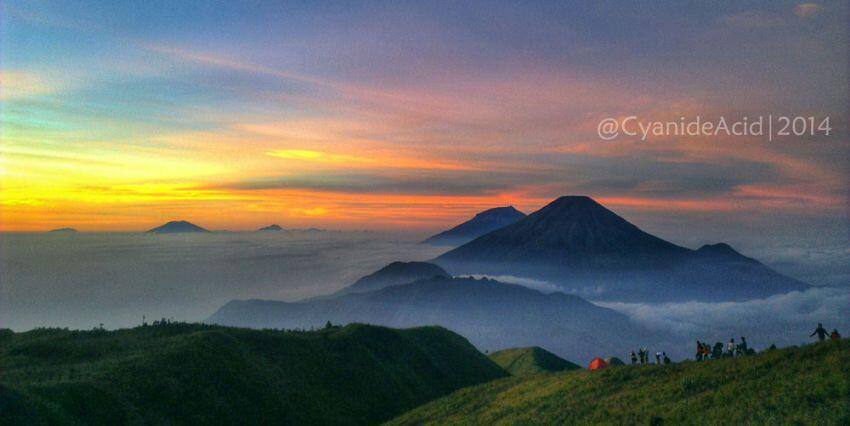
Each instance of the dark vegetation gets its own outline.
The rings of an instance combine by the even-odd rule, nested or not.
[[[249,424],[272,423],[297,424],[375,424],[449,392],[507,375],[501,369],[459,335],[438,327],[397,330],[358,324],[309,332],[243,329],[180,323],[166,323],[116,331],[40,329],[18,334],[5,329],[0,335],[0,424]]]

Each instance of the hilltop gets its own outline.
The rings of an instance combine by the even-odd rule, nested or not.
[[[698,250],[682,247],[647,233],[589,197],[583,196],[563,196],[551,202],[539,210],[516,222],[481,236],[432,260],[453,274],[476,274],[520,276],[548,281],[570,293],[601,301],[656,302],[689,301],[736,301],[763,298],[778,294],[809,289],[808,285],[780,274],[751,258],[742,255],[724,243],[705,246]]]
[[[521,219],[526,218],[525,214],[519,211],[512,206],[506,206],[489,209],[477,214],[471,219],[456,226],[448,230],[432,236],[422,242],[424,243],[438,245],[459,245],[472,240],[480,236],[516,222]]]
[[[390,422],[395,425],[446,424],[771,424],[850,424],[850,341],[846,340],[771,351],[748,357],[701,362],[687,362],[664,366],[627,366],[597,371],[582,370],[546,375],[507,378],[464,389],[420,407]]]
[[[513,376],[524,376],[536,374],[580,369],[581,367],[573,363],[563,359],[552,353],[542,348],[536,347],[516,348],[507,349],[491,353],[488,357]]]
[[[257,229],[258,232],[278,232],[283,230],[284,229],[280,226],[276,224],[273,224]]]
[[[17,334],[3,329],[0,338],[0,424],[355,424],[375,424],[457,389],[506,376],[502,370],[460,336],[436,326],[402,330],[356,324],[311,332],[253,330],[189,324],[167,324],[114,331],[73,331],[45,328]]]
[[[171,221],[158,227],[149,230],[148,233],[206,233],[210,231],[187,221]]]

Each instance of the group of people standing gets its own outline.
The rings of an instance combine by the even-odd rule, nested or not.
[[[724,345],[720,342],[716,342],[713,346],[708,343],[697,340],[696,345],[696,360],[699,361],[711,359],[718,359],[724,357],[732,357],[748,355],[756,352],[749,347],[745,337],[742,335],[740,342],[736,343],[734,338],[731,338],[727,344],[724,352]]]
[[[748,355],[755,354],[755,350],[749,347],[745,337],[741,335],[739,343],[735,341],[735,338],[731,338],[725,346],[722,342],[717,342],[713,345],[707,342],[696,340],[696,360],[700,361],[712,359],[717,359],[725,357],[738,357]],[[632,350],[630,354],[631,364],[652,364],[649,350],[644,347],[636,351]],[[842,338],[836,328],[831,333],[826,330],[820,322],[817,327],[810,337],[817,335],[819,341],[823,341],[828,338],[831,340],[838,340]],[[659,365],[664,364],[670,364],[671,360],[664,351],[655,353],[655,364]],[[774,345],[769,349],[776,349]]]
[[[650,364],[650,353],[647,348],[639,348],[636,353],[633,349],[630,354],[631,364]],[[655,364],[670,364],[671,360],[664,351],[660,352],[655,352]]]

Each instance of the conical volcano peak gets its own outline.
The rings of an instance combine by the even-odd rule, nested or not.
[[[573,226],[581,225],[596,228],[619,228],[623,232],[630,232],[637,231],[636,227],[588,196],[561,196],[528,217],[530,221],[539,225],[549,226],[553,224],[559,224]]]
[[[645,232],[587,196],[562,196],[522,220],[482,236],[439,257],[437,261],[445,261],[457,263],[484,262],[501,263],[524,262],[529,263],[551,262],[561,268],[568,264],[606,268],[611,264],[621,266],[636,263],[638,258],[649,258],[656,263],[670,263],[672,257],[685,254],[688,250],[665,241]]]
[[[570,195],[559,197],[542,208],[538,212],[551,211],[563,212],[566,211],[571,210],[589,213],[595,211],[613,213],[590,197],[581,195]]]

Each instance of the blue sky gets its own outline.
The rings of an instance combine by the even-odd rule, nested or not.
[[[0,24],[0,126],[0,182],[4,190],[0,214],[5,230],[40,230],[69,225],[86,230],[140,230],[171,218],[188,218],[211,227],[247,229],[276,221],[288,226],[433,230],[458,222],[485,208],[509,203],[530,212],[560,194],[588,194],[647,229],[683,242],[692,233],[709,240],[735,238],[749,244],[764,242],[766,233],[801,242],[847,235],[847,2],[317,2],[153,2],[2,2]],[[745,138],[666,137],[643,141],[626,138],[603,144],[595,133],[601,118],[635,115],[648,120],[675,120],[681,117],[755,116],[762,114],[831,117],[834,131],[829,137]]]

